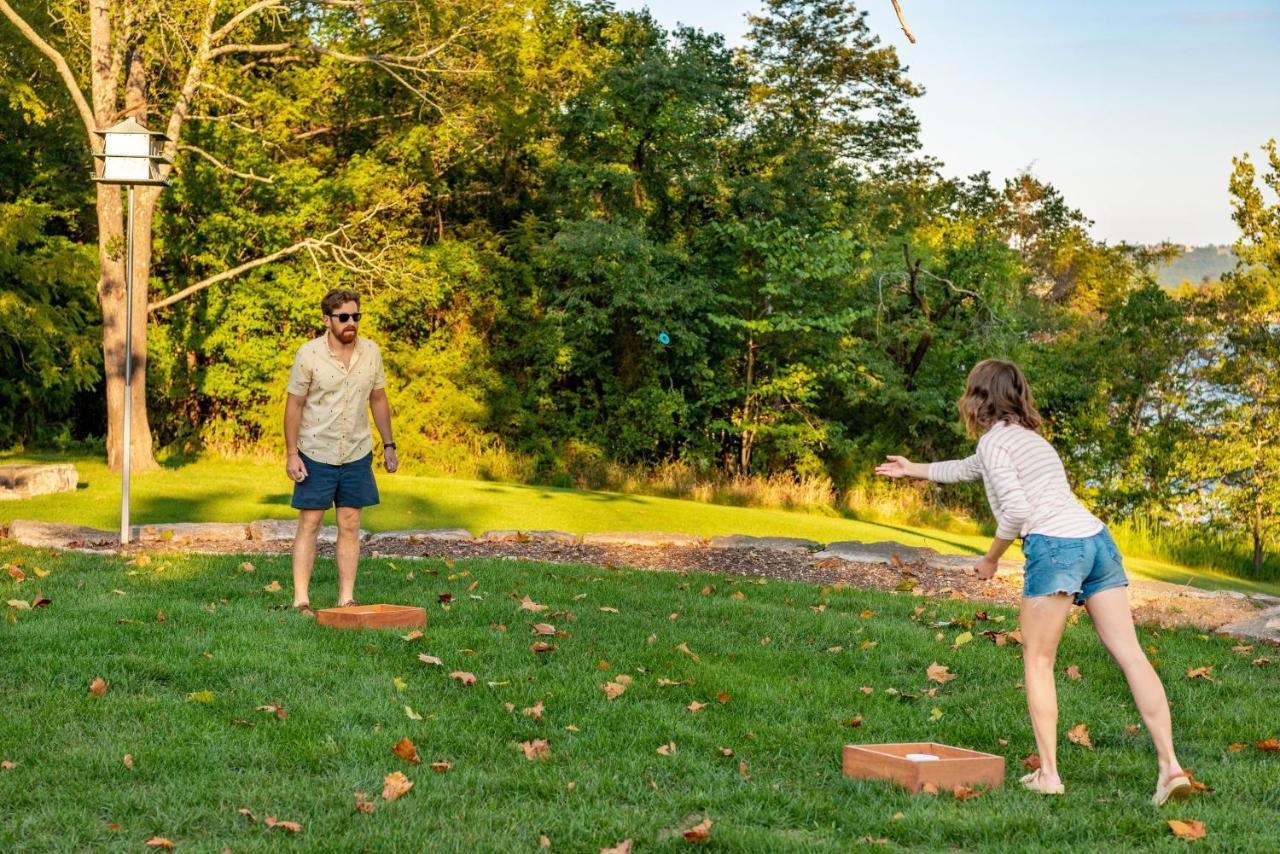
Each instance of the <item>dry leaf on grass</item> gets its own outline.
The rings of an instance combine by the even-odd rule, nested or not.
[[[406,716],[411,720],[419,721],[423,720],[423,717],[408,705],[404,705],[404,709]]]
[[[730,757],[734,756],[734,752],[732,748],[719,747],[718,750],[723,756]]]
[[[657,752],[661,755],[666,756],[674,755],[677,749],[674,741],[669,741],[668,743],[661,745],[657,748]]]
[[[632,850],[632,839],[628,838],[613,847],[600,849],[600,854],[631,854]]]
[[[690,650],[687,643],[683,642],[675,647],[676,650],[689,657],[695,663],[701,662],[699,656]]]
[[[1132,736],[1137,735],[1140,731],[1142,726],[1134,724],[1136,725],[1129,725],[1124,728],[1124,734],[1127,736]]]
[[[287,714],[284,708],[279,703],[272,703],[265,705],[261,705],[255,708],[258,711],[274,713],[278,719],[282,721],[286,719]]]
[[[420,630],[415,629],[407,634],[400,637],[406,641],[412,641],[424,637],[424,633]]]
[[[524,752],[527,760],[531,761],[536,759],[549,757],[549,742],[545,739],[535,739],[528,741],[522,742],[518,745]]]
[[[241,815],[249,819],[251,823],[256,823],[257,819],[253,812],[246,808],[239,808],[237,812]]]
[[[1252,652],[1256,648],[1252,645],[1238,645],[1231,648],[1233,652],[1244,654]]]
[[[707,819],[692,827],[683,832],[684,839],[691,843],[698,843],[708,841],[711,837],[710,829],[713,825],[713,820]]]
[[[1261,740],[1256,743],[1256,747],[1258,750],[1270,752],[1280,751],[1280,739],[1270,738],[1269,739]]]
[[[273,593],[281,591],[282,587],[278,580],[274,580],[263,587],[264,591]]]
[[[376,809],[376,805],[374,802],[357,800],[355,803],[355,808],[357,812],[365,814],[370,814],[374,813]]]
[[[109,687],[109,683],[104,680],[100,677],[96,677],[92,682],[89,689],[90,693],[96,697],[100,697],[105,694]]]
[[[0,761],[0,769],[7,770],[11,770],[16,767],[17,767],[18,763],[9,760]]]
[[[1090,739],[1087,724],[1081,723],[1068,730],[1067,734],[1068,738],[1071,742],[1091,750],[1094,748]]]
[[[934,662],[927,668],[927,679],[943,684],[953,679],[957,678],[957,674],[950,673],[947,666]],[[864,694],[869,692],[864,689]]]
[[[531,717],[536,721],[541,721],[545,710],[544,703],[540,700],[533,706],[522,709],[522,714],[527,717]]]
[[[606,695],[608,700],[612,701],[623,694],[626,690],[626,686],[620,682],[616,681],[609,681],[602,685],[601,689]]]
[[[442,666],[443,663],[441,659],[435,656],[429,655],[424,653],[417,656],[419,661],[425,664],[433,666]]]
[[[1082,675],[1077,664],[1072,664],[1064,671],[1067,678],[1078,682],[1082,677]]]
[[[1032,770],[1036,770],[1040,768],[1041,764],[1039,756],[1034,753],[1030,753],[1027,757],[1022,760],[1021,764],[1025,767]]]
[[[716,698],[717,702],[723,704],[727,704],[731,698],[729,693],[724,691],[717,693]]]
[[[959,785],[952,789],[952,793],[955,799],[962,801],[968,800],[979,796],[980,792],[970,787]]]
[[[384,778],[384,786],[381,797],[388,801],[396,800],[405,794],[413,787],[414,783],[401,772],[397,771],[389,774]]]
[[[298,833],[302,831],[302,826],[296,822],[279,820],[273,816],[267,816],[264,820],[264,825],[269,828],[279,827],[294,833]]]
[[[554,625],[547,623],[531,623],[532,632],[534,635],[547,636],[554,636],[556,632]]]
[[[131,770],[134,768],[134,764],[133,757],[129,754],[125,754],[123,758],[123,763],[126,768]]]
[[[546,610],[547,606],[535,602],[526,595],[520,602],[520,609],[535,612],[539,612]]]
[[[432,762],[429,767],[437,773],[445,773],[453,768],[453,763],[445,760],[437,760],[439,761]]]
[[[449,674],[449,678],[457,680],[463,685],[466,686],[474,685],[476,681],[476,678],[474,674],[468,672],[458,671],[454,671]]]
[[[1200,821],[1188,819],[1189,820],[1168,820],[1168,824],[1173,834],[1180,839],[1192,841],[1205,838],[1206,834],[1205,825]]]
[[[403,737],[391,748],[391,752],[408,762],[414,764],[420,764],[421,760],[418,752],[414,744],[408,737]]]
[[[158,836],[154,836],[146,840],[145,845],[149,847],[167,850],[175,850],[176,844],[168,838]]]
[[[701,703],[696,701],[692,701],[687,707],[688,711],[692,713],[696,713],[702,710],[706,705],[705,703]]]
[[[1186,668],[1186,675],[1188,679],[1194,679],[1198,678],[1208,681],[1214,681],[1212,677],[1214,666],[1206,666],[1208,667]]]
[[[619,613],[619,609],[613,607],[607,606],[603,606],[598,609],[602,612],[609,613]]]
[[[752,776],[749,770],[748,762],[744,761],[740,761],[738,770],[744,778],[750,780]]]
[[[535,653],[546,653],[553,652],[557,649],[556,645],[544,642],[536,642],[531,645],[530,650]]]

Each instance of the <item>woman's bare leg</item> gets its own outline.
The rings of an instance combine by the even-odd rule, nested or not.
[[[1020,626],[1023,643],[1024,681],[1028,706],[1040,761],[1040,780],[1048,784],[1056,784],[1060,782],[1056,758],[1058,711],[1054,673],[1057,649],[1072,602],[1070,593],[1022,598],[1020,612]]]

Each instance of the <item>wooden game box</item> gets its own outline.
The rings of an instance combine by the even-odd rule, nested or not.
[[[959,786],[983,786],[994,788],[1003,785],[1006,760],[1000,756],[932,742],[845,745],[843,752],[843,774],[858,779],[891,781],[918,795],[929,783],[940,792],[950,791]],[[937,756],[936,760],[916,761],[906,758],[910,753]]]
[[[372,604],[322,609],[317,612],[317,621],[320,625],[342,629],[369,628],[406,628],[423,627],[426,623],[426,610],[420,607],[385,604]]]

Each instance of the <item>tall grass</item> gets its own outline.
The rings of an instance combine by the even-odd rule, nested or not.
[[[1114,523],[1110,527],[1114,538],[1123,552],[1165,559],[1192,568],[1218,570],[1236,577],[1259,581],[1280,581],[1280,557],[1273,552],[1265,554],[1261,567],[1254,571],[1251,544],[1216,530],[1180,525],[1146,517]]]

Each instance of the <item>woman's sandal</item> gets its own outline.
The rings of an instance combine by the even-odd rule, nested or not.
[[[337,607],[343,608],[348,607],[359,607],[360,603],[353,598],[344,603],[339,603]]]
[[[1028,790],[1039,794],[1050,795],[1063,795],[1065,792],[1064,784],[1060,783],[1050,785],[1042,782],[1040,776],[1039,769],[1021,777],[1020,783]]]
[[[1189,778],[1183,772],[1175,775],[1167,781],[1159,783],[1152,799],[1154,806],[1159,807],[1170,801],[1179,801],[1187,799],[1192,793],[1194,788]]]

